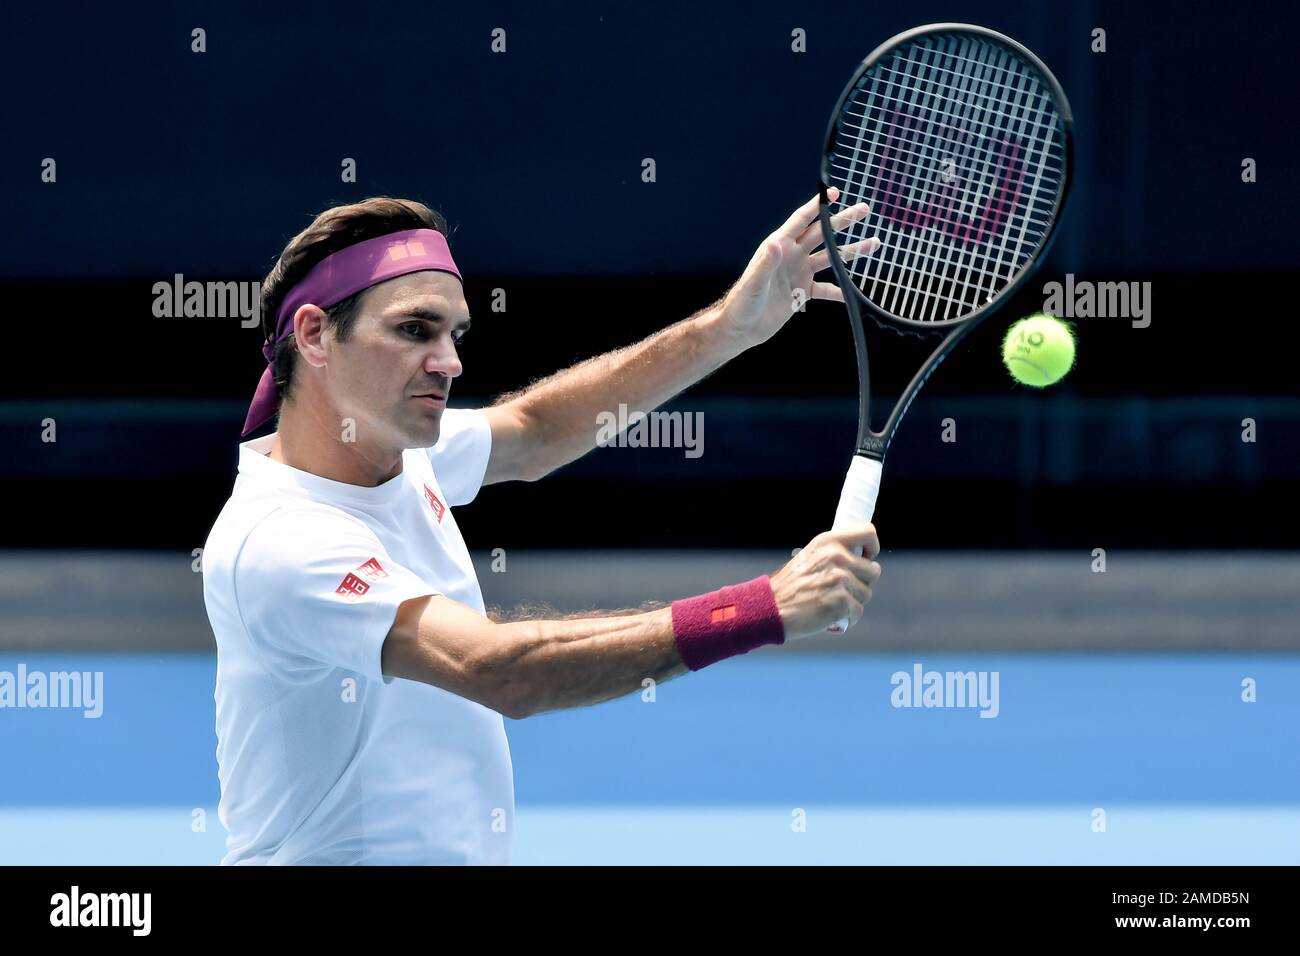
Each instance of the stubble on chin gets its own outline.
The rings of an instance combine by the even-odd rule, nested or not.
[[[412,448],[428,448],[436,444],[440,437],[441,431],[441,412],[431,424],[427,422],[422,422],[411,431],[407,447]]]

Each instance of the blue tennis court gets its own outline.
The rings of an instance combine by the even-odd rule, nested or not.
[[[1300,853],[1300,654],[795,654],[781,648],[656,687],[653,702],[638,694],[592,708],[509,722],[518,804],[514,859],[517,864],[817,863],[1296,864]],[[213,730],[214,657],[197,654],[0,655],[0,671],[102,671],[103,715],[92,720],[73,709],[11,709],[0,745],[0,863],[213,864],[222,854]],[[997,674],[997,716],[980,717],[980,706],[894,707],[892,676],[927,671]],[[1253,680],[1259,699],[1243,702],[1243,680]]]

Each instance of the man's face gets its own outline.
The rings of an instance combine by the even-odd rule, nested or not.
[[[442,411],[446,406],[452,380],[462,373],[456,343],[469,325],[469,313],[460,282],[452,273],[425,271],[390,279],[365,291],[359,301],[359,313],[347,342],[329,339],[326,371],[328,386],[339,414],[357,420],[357,441],[369,443],[370,438],[405,449],[429,447],[437,442]]]

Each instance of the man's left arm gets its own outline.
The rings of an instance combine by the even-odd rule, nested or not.
[[[587,360],[550,376],[521,391],[503,396],[484,410],[492,429],[492,447],[483,484],[512,480],[535,480],[584,455],[596,445],[599,415],[625,404],[630,410],[648,412],[704,378],[743,351],[772,337],[807,299],[843,300],[843,293],[835,283],[814,281],[814,276],[830,264],[822,245],[817,196],[799,209],[761,244],[743,275],[719,302],[637,343]],[[834,230],[840,232],[869,213],[865,203],[841,211],[831,220]],[[874,237],[840,247],[845,260],[875,252],[880,243]]]

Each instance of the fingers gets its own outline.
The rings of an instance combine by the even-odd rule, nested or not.
[[[826,282],[814,282],[811,287],[809,298],[813,299],[833,301],[841,303],[845,301],[843,290],[837,284]]]
[[[849,566],[860,581],[869,588],[874,586],[882,574],[882,567],[879,562],[864,556],[855,556]]]
[[[869,523],[836,531],[825,532],[829,538],[838,542],[853,551],[856,556],[859,552],[867,559],[873,559],[878,556],[880,549],[879,539],[874,525]]]
[[[837,232],[844,231],[851,223],[867,218],[870,214],[870,204],[864,201],[847,208],[832,216],[831,221],[832,231]]]
[[[839,247],[839,255],[844,262],[851,262],[857,258],[873,254],[881,248],[882,242],[876,237],[872,237]],[[814,274],[828,268],[830,263],[828,250],[824,249],[810,256],[810,264]]]
[[[797,241],[805,232],[811,223],[816,220],[820,204],[820,195],[815,195],[812,199],[800,207],[792,214],[778,231],[781,236]],[[832,199],[837,198],[839,194],[838,190],[833,187],[828,192]]]
[[[846,630],[851,629],[861,618],[865,612],[865,605],[870,599],[869,594],[863,601],[852,595],[848,595],[848,607],[844,609],[845,613],[842,615],[848,622]]]
[[[858,604],[865,605],[871,599],[871,585],[858,576],[855,571],[846,569],[843,575],[841,586]]]
[[[848,620],[848,626],[852,627],[864,614],[866,605],[871,601],[874,593],[873,589],[881,574],[881,566],[876,561],[854,557],[839,579],[839,586],[842,592],[842,598],[849,606],[839,608],[839,616]]]
[[[831,217],[831,226],[834,233],[842,232],[855,223],[865,219],[870,215],[870,205],[865,201],[844,209]],[[811,252],[823,244],[823,235],[819,221],[815,221],[799,235],[798,243],[804,251]]]
[[[840,608],[840,616],[848,618],[850,627],[862,617],[866,606],[872,599],[874,593],[873,589],[874,581],[879,576],[877,571],[871,573],[872,581],[868,582],[852,574],[847,574],[841,585],[842,598],[847,600],[849,606]]]
[[[871,590],[879,579],[882,572],[882,567],[879,562],[851,551],[842,551],[838,553],[845,556],[835,563],[841,571],[845,586],[862,604],[870,600]]]

